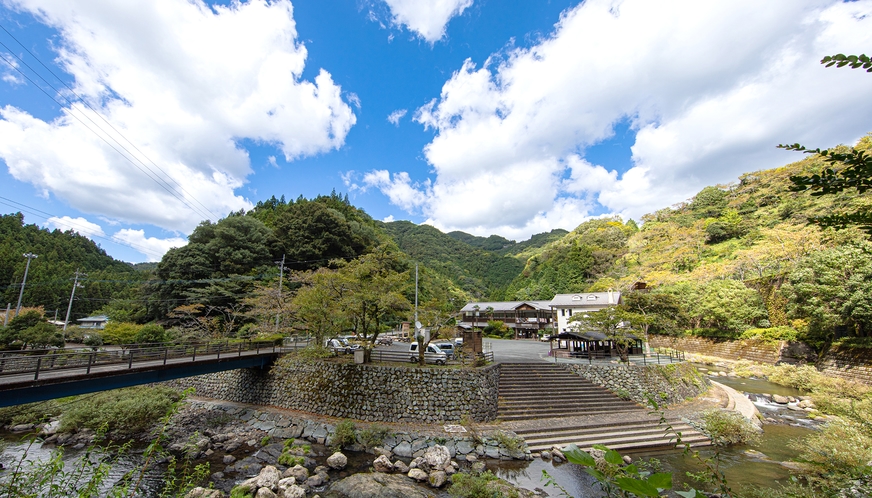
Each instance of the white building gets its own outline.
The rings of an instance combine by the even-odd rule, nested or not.
[[[569,320],[574,314],[589,312],[598,311],[610,306],[614,306],[620,304],[621,300],[621,293],[618,291],[609,291],[607,292],[581,293],[569,294],[557,294],[550,302],[550,307],[555,318],[557,326],[557,333],[571,331],[569,324]]]

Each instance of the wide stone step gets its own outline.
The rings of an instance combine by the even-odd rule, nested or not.
[[[538,434],[525,435],[524,438],[529,445],[553,445],[562,442],[569,441],[580,446],[598,444],[608,444],[603,441],[630,441],[668,438],[666,431],[662,428],[652,428],[641,430],[634,428],[612,428],[617,430],[613,430],[608,432],[588,433],[585,432],[556,434],[543,432]],[[675,434],[670,433],[671,437],[675,440]]]
[[[506,400],[500,400],[498,403],[498,409],[501,414],[505,410],[519,410],[526,409],[535,410],[547,408],[557,408],[564,407],[568,409],[608,406],[614,406],[629,407],[639,409],[639,406],[632,402],[614,399],[601,399],[599,400],[593,399],[591,400],[559,401],[551,400],[541,400],[532,405],[526,402],[514,402]]]
[[[637,452],[644,452],[662,450],[670,450],[676,448],[676,441],[671,441],[666,438],[654,438],[637,441],[602,441],[595,443],[585,444],[579,445],[575,443],[581,450],[589,451],[596,444],[603,444],[608,447],[623,454]],[[682,445],[688,444],[692,447],[703,447],[711,445],[710,439],[702,435],[691,437],[683,438]],[[573,441],[564,441],[566,442],[556,444],[534,445],[527,445],[531,452],[538,452],[551,449],[555,445],[561,448],[573,443]]]
[[[616,430],[616,428],[625,428],[630,427],[643,429],[654,428],[661,428],[666,429],[655,419],[649,419],[630,422],[618,421],[592,424],[574,425],[568,425],[559,427],[541,428],[534,427],[524,428],[514,428],[513,431],[517,434],[523,436],[546,432],[556,434],[564,433],[575,434],[585,432],[589,433],[604,432],[610,432]],[[676,419],[671,419],[667,421],[671,426],[691,427],[686,424]]]
[[[522,390],[518,389],[516,390],[499,390],[498,397],[529,398],[570,398],[576,396],[583,396],[588,397],[592,396],[607,397],[615,397],[613,394],[605,390],[582,389],[562,390],[556,393],[543,393],[534,389]]]
[[[536,410],[513,411],[505,413],[499,413],[497,418],[503,421],[519,421],[524,420],[564,418],[579,416],[606,415],[616,413],[637,411],[638,407],[621,407],[593,408],[581,410],[569,410],[571,411],[550,409],[542,411]]]

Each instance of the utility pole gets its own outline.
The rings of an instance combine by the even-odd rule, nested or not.
[[[286,255],[283,253],[283,258],[280,264],[279,263],[280,269],[280,280],[278,290],[278,310],[275,323],[275,332],[278,332],[279,321],[281,312],[281,294],[283,279],[283,272],[285,264],[285,259]]]
[[[23,257],[27,258],[27,262],[25,271],[20,291],[17,305],[16,310],[16,317],[20,312],[22,305],[22,301],[24,289],[29,269],[29,266],[32,259],[37,259],[38,255],[31,253],[24,253]]]
[[[11,308],[11,303],[7,303],[7,306],[6,311],[4,317],[4,327],[7,326],[9,320],[9,316]]]
[[[67,327],[70,318],[71,308],[75,293],[76,288],[82,286],[78,282],[79,277],[86,277],[87,275],[83,273],[80,273],[78,268],[76,269],[74,280],[74,284],[72,290],[67,312],[64,324],[63,330],[65,331]]]

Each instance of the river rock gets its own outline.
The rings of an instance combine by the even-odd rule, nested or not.
[[[236,461],[236,457],[228,454],[223,457],[222,462],[226,465],[232,464]]]
[[[540,455],[541,459],[547,461],[551,460],[552,456],[551,452],[547,450],[543,451],[542,451]]]
[[[326,462],[329,467],[336,470],[340,470],[345,468],[347,466],[348,460],[346,456],[340,452],[336,452],[329,457]]]
[[[436,445],[427,449],[424,454],[423,458],[431,468],[440,469],[450,463],[451,456],[448,448],[442,445]]]
[[[274,492],[268,488],[259,488],[254,498],[278,498],[275,492]]]
[[[278,486],[278,495],[283,498],[304,498],[306,495],[306,490],[300,486],[297,485],[294,477],[288,477],[279,481]]]
[[[447,480],[447,474],[443,471],[433,471],[428,477],[429,485],[435,488],[440,488],[444,486]]]
[[[814,409],[817,407],[816,406],[812,400],[808,399],[801,399],[798,404],[799,407],[804,409],[808,408],[809,409]]]
[[[772,395],[772,400],[776,403],[785,405],[789,403],[789,398],[785,396],[774,394],[776,395]]]
[[[319,474],[314,474],[306,479],[305,484],[310,487],[315,487],[323,485],[325,479]]]
[[[418,468],[413,468],[407,473],[408,477],[420,482],[427,481],[429,477],[427,473],[422,470]]]
[[[285,470],[282,474],[282,478],[294,477],[297,482],[305,482],[309,475],[308,469],[300,465],[297,465],[293,467]]]
[[[485,471],[486,469],[486,464],[481,461],[477,461],[472,464],[471,468],[473,472],[480,473]]]
[[[427,498],[429,494],[402,476],[375,472],[369,473],[355,474],[333,483],[324,496],[332,498]]]
[[[393,463],[393,469],[400,473],[405,474],[409,472],[410,468],[406,463],[401,460],[398,460]]]
[[[9,427],[10,432],[25,432],[33,429],[35,425],[31,424],[20,424]]]
[[[390,461],[385,455],[381,455],[373,461],[373,467],[376,472],[381,472],[385,473],[390,472],[394,470],[394,465]]]
[[[219,490],[200,487],[196,487],[188,492],[185,496],[185,498],[223,498],[223,493]]]
[[[256,485],[261,488],[268,488],[273,491],[277,490],[279,481],[281,478],[281,474],[275,466],[268,465],[261,470],[256,479]]]

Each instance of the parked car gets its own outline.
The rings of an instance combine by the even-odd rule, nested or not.
[[[435,344],[435,346],[442,350],[448,357],[448,359],[455,359],[455,353],[456,349],[454,343],[447,342],[439,343]]]
[[[545,334],[540,337],[540,341],[544,342],[548,342],[551,340],[551,336],[549,334]]]
[[[390,336],[379,336],[376,341],[377,346],[378,345],[392,345],[394,339]]]
[[[434,344],[428,344],[424,352],[425,362],[428,363],[446,364],[448,359],[448,355]],[[419,357],[418,342],[410,343],[409,351],[410,355],[410,361],[414,363],[418,361]]]
[[[336,354],[344,353],[345,354],[351,354],[356,350],[360,348],[360,346],[356,344],[349,343],[347,339],[343,337],[336,338],[325,340],[325,347],[332,350]]]
[[[459,337],[454,339],[455,348],[461,348],[463,345],[463,338],[461,337]]]

